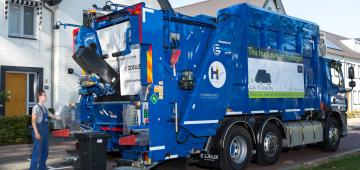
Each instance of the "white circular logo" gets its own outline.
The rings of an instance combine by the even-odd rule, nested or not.
[[[215,88],[220,88],[225,84],[226,78],[226,71],[224,66],[221,62],[217,61],[214,61],[210,66],[209,68],[208,75],[210,82]]]
[[[213,47],[213,51],[216,56],[219,56],[221,53],[221,49],[219,44],[214,44]]]

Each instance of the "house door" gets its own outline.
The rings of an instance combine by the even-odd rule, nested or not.
[[[5,76],[5,89],[6,91],[10,91],[10,100],[5,103],[5,116],[8,117],[24,115],[26,115],[27,111],[27,74],[25,73],[6,73]]]

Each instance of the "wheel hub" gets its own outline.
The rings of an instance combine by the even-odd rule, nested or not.
[[[247,147],[245,139],[239,136],[238,136],[234,138],[230,144],[230,146],[229,151],[231,159],[236,163],[241,163],[245,160],[247,153]]]
[[[279,144],[279,140],[278,138],[274,133],[270,132],[269,133],[268,132],[264,138],[264,150],[266,154],[270,156],[274,156],[279,148],[280,147]]]
[[[339,137],[339,132],[338,128],[337,128],[333,126],[332,125],[329,129],[329,137],[330,143],[334,144],[335,143],[338,141]]]

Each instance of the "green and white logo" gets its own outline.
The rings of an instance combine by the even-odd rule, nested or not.
[[[150,98],[151,102],[154,104],[156,104],[157,103],[159,99],[157,95],[154,93]]]
[[[304,72],[303,57],[301,54],[275,50],[271,49],[265,49],[254,47],[248,47],[248,80],[249,98],[304,98]]]

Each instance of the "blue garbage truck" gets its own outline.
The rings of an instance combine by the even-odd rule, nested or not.
[[[168,3],[160,3],[162,10],[148,8],[144,2],[130,6],[111,3],[102,8],[102,12],[88,11],[83,25],[73,31],[74,48],[73,58],[85,73],[80,81],[80,99],[76,109],[81,124],[95,132],[111,134],[106,150],[120,152],[122,164],[140,168],[148,168],[169,159],[182,158],[191,158],[201,165],[217,167],[223,169],[245,169],[252,159],[262,165],[274,164],[278,160],[283,148],[291,149],[311,144],[317,144],[325,151],[332,152],[338,149],[340,138],[347,136],[347,120],[346,113],[348,106],[346,95],[355,86],[354,77],[354,68],[350,67],[347,74],[351,81],[345,82],[341,62],[325,58],[326,47],[318,26],[314,23],[262,9],[246,4],[235,5],[218,11],[217,17],[201,15],[192,17],[175,12]]]

